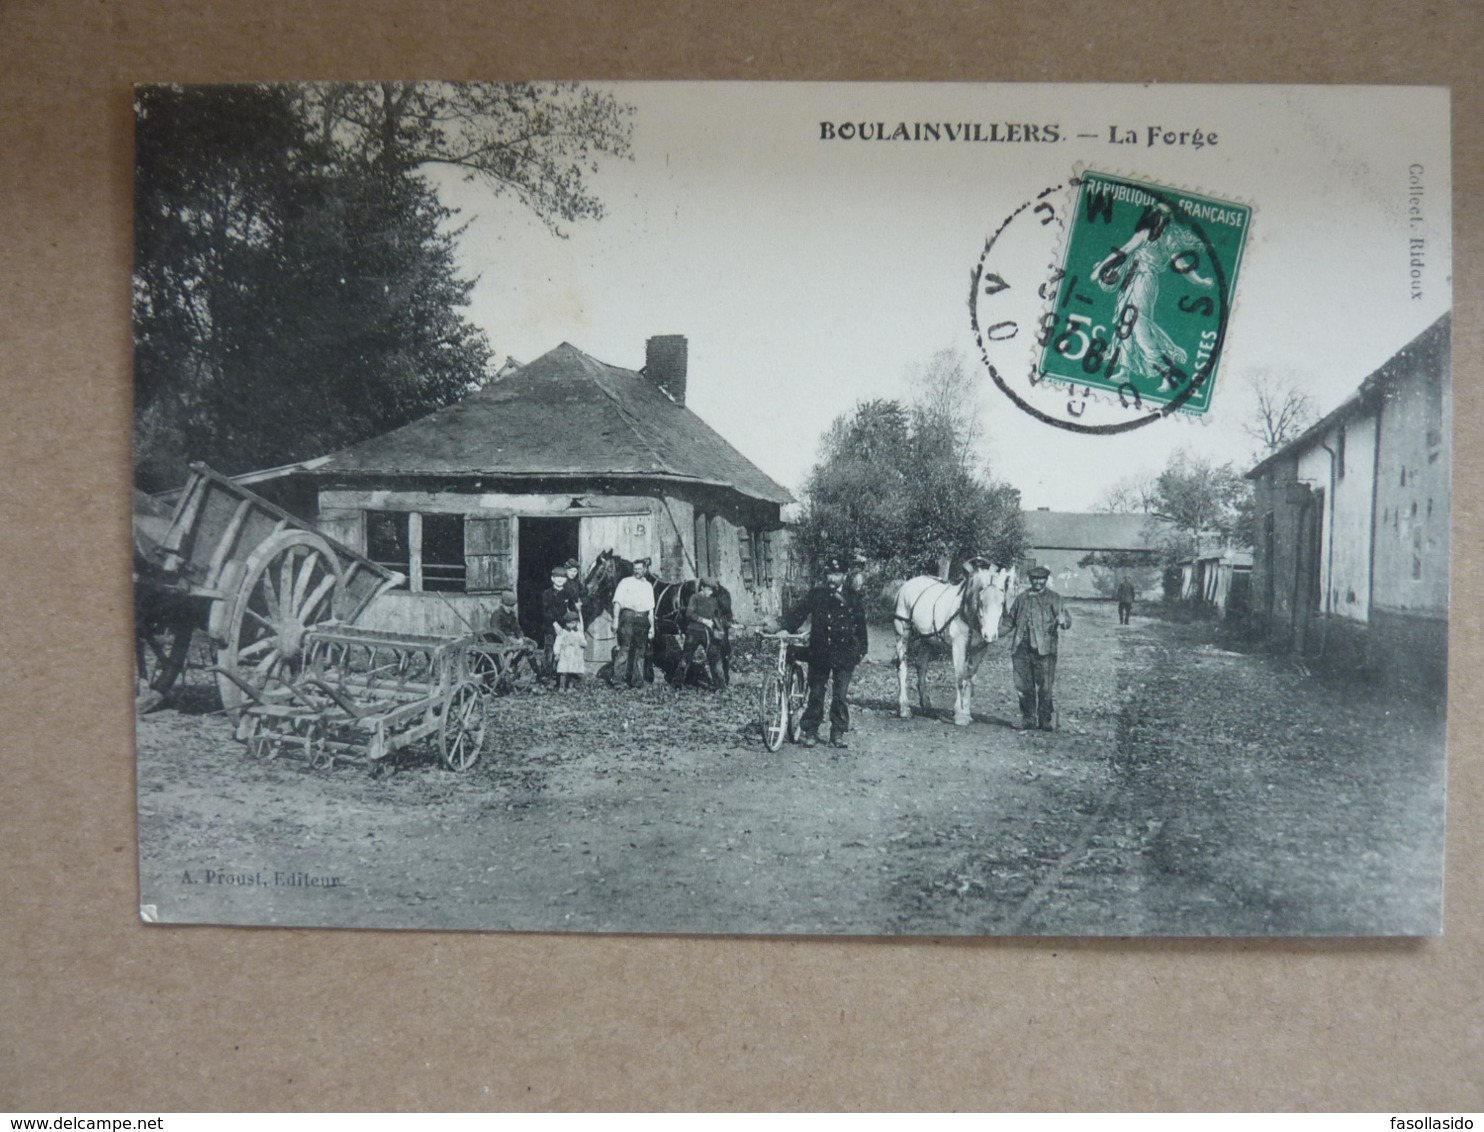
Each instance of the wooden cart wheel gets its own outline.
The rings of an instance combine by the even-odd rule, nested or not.
[[[470,649],[468,655],[468,673],[471,679],[483,686],[487,693],[493,693],[499,690],[502,674],[502,665],[499,655],[491,648],[477,646]]]
[[[439,733],[439,748],[441,757],[448,768],[455,771],[465,771],[477,762],[481,754],[486,732],[486,697],[480,686],[470,680],[456,685],[452,690],[444,707]]]
[[[340,564],[324,539],[313,532],[289,529],[276,533],[254,550],[245,563],[240,584],[221,621],[213,624],[213,635],[220,641],[217,665],[270,696],[294,676],[302,665],[304,631],[331,618],[342,579]],[[242,707],[248,696],[232,679],[219,673],[218,684],[223,704],[228,710]]]

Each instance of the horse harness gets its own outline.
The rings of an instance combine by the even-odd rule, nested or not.
[[[935,640],[940,644],[945,643],[945,636],[955,620],[962,619],[969,630],[973,633],[974,627],[964,613],[970,578],[966,577],[956,586],[958,602],[952,615],[941,625],[928,634],[918,634],[919,638]],[[915,613],[919,603],[926,597],[929,591],[925,590],[910,603],[906,616],[893,613],[893,620],[906,623],[909,627],[909,632],[915,621]],[[948,582],[942,582],[941,585],[948,586]],[[932,602],[938,601],[936,596]],[[980,635],[984,635],[981,628]]]

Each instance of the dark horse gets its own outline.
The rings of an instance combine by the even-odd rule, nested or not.
[[[684,680],[688,666],[684,648],[688,626],[685,609],[698,587],[697,580],[669,581],[654,579],[653,583],[656,603],[654,661],[672,682]],[[633,563],[608,549],[600,553],[584,576],[583,614],[585,623],[589,624],[604,611],[611,609],[613,595],[619,580],[632,574]],[[716,643],[719,647],[724,678],[730,683],[730,630],[733,619],[732,598],[726,588],[718,583],[715,592],[719,612]]]

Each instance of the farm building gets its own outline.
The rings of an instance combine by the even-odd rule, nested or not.
[[[1211,607],[1222,616],[1242,617],[1249,609],[1253,555],[1249,548],[1219,547],[1204,550],[1180,561],[1180,595],[1183,600]]]
[[[362,621],[370,627],[447,635],[486,625],[502,590],[516,590],[523,624],[539,638],[539,598],[553,566],[575,557],[585,569],[606,549],[629,559],[652,557],[654,573],[665,580],[714,575],[732,592],[737,620],[747,622],[778,614],[786,547],[779,510],[793,498],[685,406],[688,367],[686,338],[672,334],[648,339],[646,366],[638,372],[600,362],[566,342],[526,365],[508,366],[486,387],[426,417],[301,467],[316,487],[316,522],[325,532],[408,576],[407,585],[380,598]],[[595,623],[593,657],[606,659],[607,615]]]
[[[1065,597],[1112,599],[1118,582],[1127,576],[1142,601],[1161,597],[1161,553],[1157,544],[1159,522],[1142,513],[1061,512],[1039,509],[1024,512],[1027,548],[1018,568],[1023,580],[1031,567],[1041,565],[1051,570],[1049,586]]]
[[[1356,392],[1302,435],[1255,466],[1247,475],[1254,482],[1258,536],[1253,575],[1253,614],[1256,628],[1277,646],[1311,656],[1343,657],[1362,667],[1386,668],[1441,682],[1446,672],[1451,474],[1451,396],[1449,318],[1445,315],[1360,383]]]

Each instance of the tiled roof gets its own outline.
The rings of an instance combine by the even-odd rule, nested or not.
[[[1033,510],[1024,512],[1027,543],[1030,548],[1096,550],[1156,550],[1154,539],[1161,522],[1143,513],[1069,512]]]
[[[756,499],[782,504],[793,503],[793,496],[739,453],[697,415],[669,397],[639,373],[600,362],[566,342],[458,402],[396,430],[335,453],[315,471],[319,475],[396,475],[653,478],[729,487]]]

